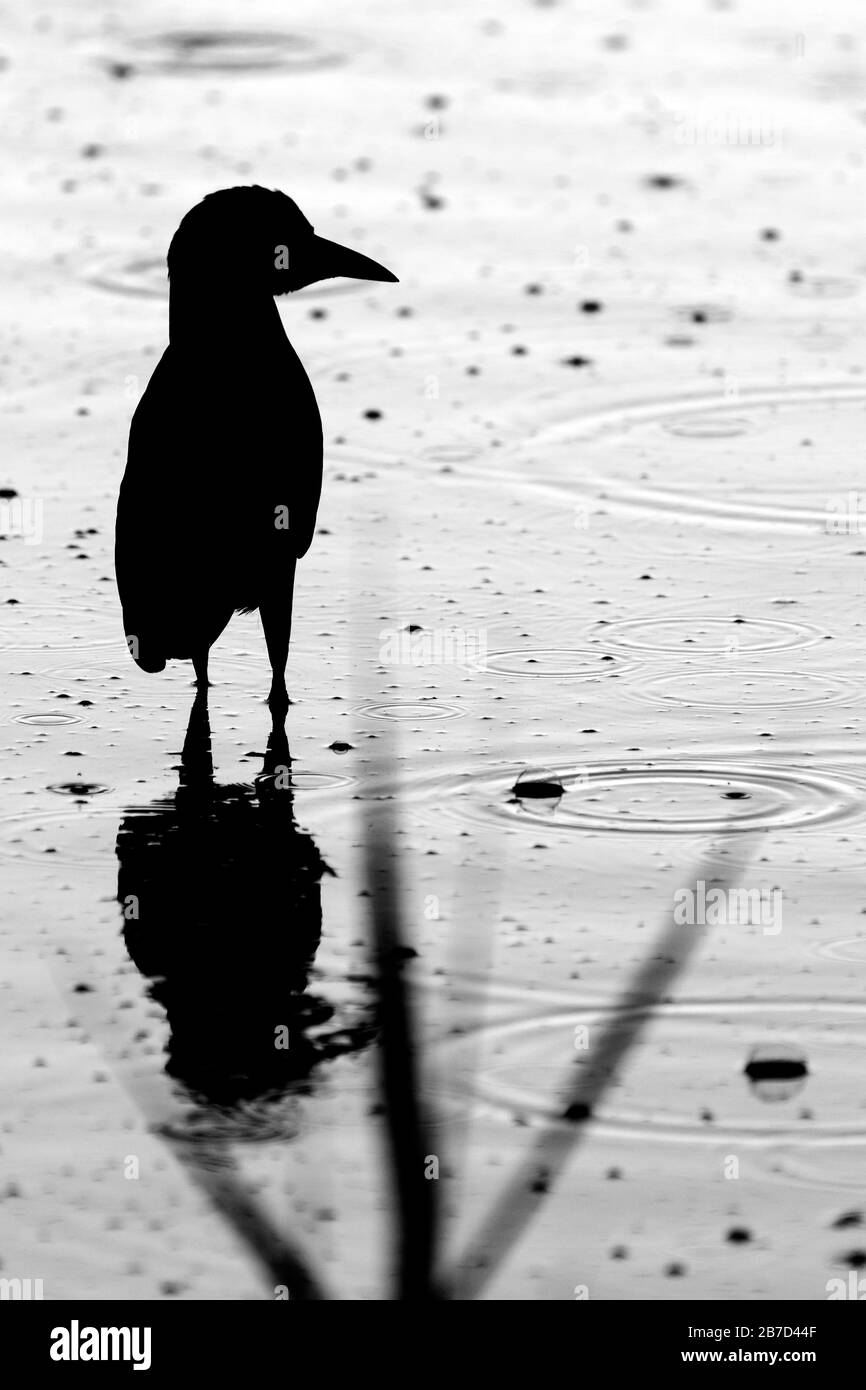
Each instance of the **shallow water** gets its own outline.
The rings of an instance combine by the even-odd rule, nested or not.
[[[759,8],[505,5],[493,18],[448,2],[422,17],[389,1],[327,12],[260,4],[240,21],[228,8],[108,7],[87,0],[8,20],[4,285],[11,331],[3,362],[4,486],[43,508],[36,544],[6,528],[0,649],[5,688],[0,856],[6,890],[0,937],[0,1253],[4,1276],[43,1277],[46,1297],[257,1299],[274,1291],[239,1208],[254,1201],[265,1225],[304,1248],[334,1298],[387,1297],[391,1197],[378,1101],[363,827],[383,807],[391,808],[435,1151],[446,1266],[466,1296],[518,1299],[625,1298],[821,1298],[864,1239],[833,1224],[860,1201],[866,1159],[864,849],[866,778],[861,713],[866,494],[859,165],[866,72],[860,47],[840,42],[857,11],[762,3]],[[254,793],[267,748],[267,663],[256,617],[236,618],[213,655],[210,720],[219,807],[200,825],[176,793],[193,691],[186,666],[145,677],[125,652],[112,576],[112,520],[130,414],[166,339],[165,247],[183,211],[213,187],[256,181],[288,190],[322,231],[394,266],[400,285],[322,284],[280,307],[315,384],[326,425],[326,482],[318,537],[298,576],[288,729],[296,795],[281,857],[234,827],[266,812]],[[124,932],[123,856],[158,854],[176,833],[202,874],[161,916],[170,966]],[[249,1000],[291,972],[297,1065],[237,1096],[229,1066]],[[704,876],[780,896],[781,915],[707,926],[676,924],[672,903]],[[321,935],[296,944],[267,932],[262,883],[298,917],[298,864],[320,857]],[[464,639],[429,665],[383,655],[409,626]],[[797,1087],[754,1085],[745,1069],[755,1054],[806,1059]],[[235,843],[238,871],[216,903],[205,865]],[[752,120],[775,137],[762,145],[730,136]],[[562,787],[562,795],[519,796],[520,779]],[[227,511],[243,507],[243,459]]]

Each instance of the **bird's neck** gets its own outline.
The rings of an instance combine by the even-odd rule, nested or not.
[[[198,287],[172,284],[170,288],[169,321],[169,334],[172,347],[195,352],[202,356],[218,356],[222,359],[247,357],[251,352],[259,353],[276,339],[286,342],[286,337],[275,301],[269,296],[251,296],[211,289],[201,291]]]

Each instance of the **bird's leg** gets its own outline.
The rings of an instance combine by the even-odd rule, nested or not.
[[[195,683],[200,691],[206,691],[210,684],[208,677],[208,670],[209,648],[204,648],[203,650],[193,655],[193,661],[195,676]]]
[[[288,592],[278,600],[270,600],[260,605],[260,612],[272,674],[272,681],[268,704],[275,718],[280,715],[284,717],[290,703],[285,681],[285,672],[288,656],[291,631],[294,571],[294,564],[289,578]]]
[[[285,671],[288,657],[291,623],[291,615],[282,610],[276,610],[270,605],[261,605],[261,616],[272,673],[272,680],[268,703],[275,720],[285,715],[290,703],[285,681]]]

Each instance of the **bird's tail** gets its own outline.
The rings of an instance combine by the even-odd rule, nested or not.
[[[166,665],[166,657],[160,653],[150,651],[133,658],[141,669],[148,673],[157,673],[163,671]]]
[[[125,625],[126,642],[131,656],[139,668],[149,673],[157,673],[162,671],[166,664],[166,655],[160,644],[147,634],[143,634],[140,629],[135,631],[136,625],[126,620]]]

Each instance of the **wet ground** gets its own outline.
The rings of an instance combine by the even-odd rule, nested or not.
[[[363,855],[365,825],[390,807],[423,1054],[446,1257],[462,1295],[516,1299],[826,1298],[827,1281],[866,1261],[865,757],[863,747],[864,439],[862,185],[866,63],[850,7],[687,5],[439,5],[424,14],[387,3],[328,10],[256,5],[244,11],[163,7],[49,6],[5,21],[4,420],[1,658],[4,680],[0,1065],[0,1259],[4,1276],[43,1278],[46,1298],[271,1298],[274,1280],[262,1251],[276,1231],[304,1248],[332,1297],[385,1298],[393,1201],[383,1146]],[[112,524],[130,414],[167,337],[164,249],[182,213],[207,191],[243,181],[283,187],[327,236],[355,246],[396,270],[399,286],[323,283],[280,305],[287,328],[313,379],[325,419],[326,479],[319,534],[298,575],[288,726],[293,795],[274,805],[264,646],[256,617],[236,618],[213,655],[209,749],[185,665],[145,677],[126,655],[112,577]],[[774,915],[699,926],[676,920],[677,895],[703,881],[762,892]],[[262,1053],[256,1001],[289,1030],[285,1057]],[[226,513],[244,507],[244,459]]]

